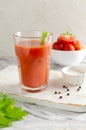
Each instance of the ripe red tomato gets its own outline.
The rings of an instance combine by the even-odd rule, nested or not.
[[[78,40],[75,40],[77,39],[73,36],[75,35],[73,35],[68,32],[66,32],[66,33],[59,36],[57,40],[53,45],[53,49],[58,50],[64,50],[71,51],[76,50],[80,50],[85,47],[83,46],[82,45]]]
[[[70,44],[65,44],[64,46],[64,50],[67,51],[74,51],[75,49],[75,48],[72,44],[68,43]]]
[[[74,43],[75,39],[76,38],[72,35],[68,35],[64,34],[62,35],[56,40],[61,43],[67,44],[72,43],[70,44]]]
[[[81,50],[83,47],[79,41],[77,39],[74,43],[75,50]]]
[[[58,42],[55,42],[53,45],[53,49],[58,50],[62,50],[63,46],[63,44]]]

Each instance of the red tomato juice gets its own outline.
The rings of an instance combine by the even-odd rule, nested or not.
[[[45,45],[40,45],[39,41],[35,41],[36,40],[32,41],[22,41],[16,44],[15,46],[15,50],[17,57],[18,61],[19,65],[18,63],[20,74],[21,85],[31,88],[37,88],[41,86],[43,86],[47,84],[49,71],[50,65],[50,58],[51,48],[51,44],[47,42],[45,43],[43,44]]]

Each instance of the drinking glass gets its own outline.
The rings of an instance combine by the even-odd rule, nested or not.
[[[25,33],[23,32],[17,32],[14,34],[15,48],[15,53],[17,58],[18,64],[19,75],[20,83],[20,87],[24,90],[28,91],[29,92],[37,92],[42,91],[46,89],[48,85],[48,81],[50,66],[50,60],[52,45],[52,33],[48,33],[48,35],[43,40],[42,32],[36,31],[30,31]]]

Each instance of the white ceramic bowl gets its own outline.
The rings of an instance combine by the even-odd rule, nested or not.
[[[64,83],[75,86],[80,85],[82,85],[86,79],[86,66],[65,66],[67,67],[63,67],[62,71],[62,75]]]
[[[52,49],[52,59],[55,63],[63,66],[72,65],[76,65],[83,61],[84,57],[85,59],[86,53],[86,48],[83,48],[85,49],[74,51],[70,51],[56,50]]]

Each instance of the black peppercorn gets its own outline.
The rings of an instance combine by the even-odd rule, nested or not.
[[[63,85],[63,88],[65,88],[65,85]]]
[[[61,92],[58,92],[58,94],[61,94]]]
[[[77,89],[78,92],[81,88],[81,87],[80,85]]]
[[[59,99],[62,99],[64,97],[60,96]]]
[[[69,89],[66,90],[69,91]]]
[[[57,94],[57,91],[55,91],[54,94]]]
[[[67,97],[68,96],[71,94],[67,93]]]
[[[78,87],[77,91],[81,90],[79,89]]]

